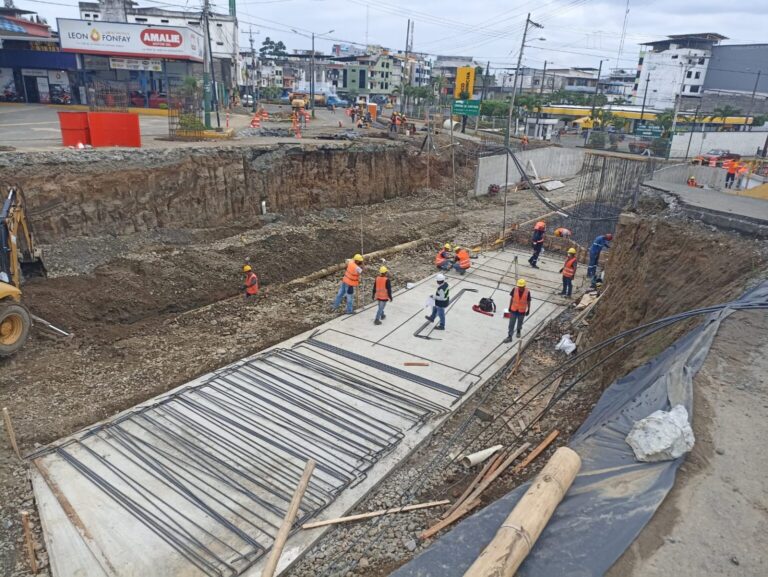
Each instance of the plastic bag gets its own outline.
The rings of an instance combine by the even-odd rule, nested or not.
[[[694,444],[694,435],[689,423],[687,410],[681,405],[677,405],[668,412],[659,410],[654,412],[647,417],[636,422],[626,437],[626,441],[633,450],[637,460],[643,462],[656,462],[676,459],[691,450]]]
[[[425,310],[431,311],[434,306],[435,302],[434,300],[434,296],[429,296],[426,300],[424,306]]]
[[[576,345],[571,338],[569,334],[564,334],[561,338],[555,348],[564,352],[567,354],[571,354],[576,349]]]

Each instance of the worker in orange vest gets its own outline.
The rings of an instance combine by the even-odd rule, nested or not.
[[[440,249],[435,258],[435,264],[438,269],[445,270],[451,268],[451,262],[452,258],[451,251],[451,247],[450,243],[446,243],[441,250]]]
[[[727,171],[725,183],[725,188],[732,188],[738,168],[739,164],[737,161],[734,160],[724,161],[723,166]]]
[[[526,288],[526,281],[523,279],[519,279],[510,294],[511,298],[509,308],[510,317],[508,329],[508,335],[504,342],[507,343],[512,342],[514,333],[519,339],[521,336],[521,331],[524,319],[530,314],[531,300],[531,295],[530,290]]]
[[[736,186],[740,190],[746,187],[745,178],[749,171],[749,167],[744,163],[738,163],[737,174],[738,178]]]
[[[457,246],[455,249],[456,253],[455,254],[453,268],[458,272],[463,275],[471,266],[470,253],[465,248]]]
[[[572,289],[573,279],[575,276],[577,265],[576,249],[572,247],[567,250],[568,256],[563,267],[559,270],[562,274],[563,286],[562,292],[560,294],[569,298],[572,296]]]
[[[374,322],[375,325],[380,325],[382,320],[386,318],[384,311],[386,303],[393,300],[391,286],[391,282],[388,276],[388,270],[386,266],[381,266],[379,270],[379,276],[376,277],[373,289],[373,299],[377,302],[378,306]]]
[[[537,263],[540,254],[543,247],[546,227],[545,221],[538,221],[535,225],[531,241],[533,253],[528,262],[534,268],[538,268]]]
[[[344,275],[342,280],[332,308],[334,311],[338,309],[342,300],[346,296],[346,307],[345,314],[353,314],[353,300],[355,287],[359,286],[362,272],[363,257],[359,254],[355,254],[353,258],[347,264]]]
[[[692,175],[688,178],[687,182],[687,186],[692,187],[698,187],[697,182],[694,176]]]
[[[242,269],[245,274],[245,279],[243,287],[245,300],[249,300],[251,298],[256,296],[259,292],[259,281],[257,275],[253,272],[252,268],[249,264],[245,264]]]

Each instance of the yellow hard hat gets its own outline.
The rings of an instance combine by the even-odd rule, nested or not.
[[[358,253],[354,255],[353,260],[356,262],[363,262],[363,260],[364,260],[362,255]]]
[[[518,286],[516,287],[524,288],[526,285],[526,281],[523,279],[519,279],[516,284]]]
[[[462,247],[458,245],[454,245],[454,251],[462,250],[461,249]]]
[[[572,248],[569,248],[567,252],[568,252],[569,255],[575,255],[577,252],[575,248],[571,247]]]
[[[450,243],[446,243],[444,246],[444,249],[450,250],[451,249],[451,245]]]
[[[243,272],[248,272],[252,271],[252,267],[249,265],[247,264],[243,266]]]
[[[385,266],[381,266],[379,270],[380,275],[381,274],[385,274],[388,272],[388,268]]]

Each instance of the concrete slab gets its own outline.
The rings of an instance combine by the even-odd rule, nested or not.
[[[508,324],[502,313],[516,278],[526,277],[533,296],[532,311],[524,326],[523,341],[562,310],[565,303],[551,293],[559,291],[561,258],[542,257],[539,270],[528,267],[526,254],[510,250],[480,255],[467,274],[447,273],[452,299],[444,332],[424,320],[424,303],[434,290],[434,276],[424,279],[411,289],[396,293],[383,325],[374,325],[371,305],[189,383],[43,449],[32,459],[37,468],[33,481],[55,576],[98,575],[140,576],[258,575],[307,458],[319,462],[298,519],[340,517],[356,504],[482,385],[513,357],[518,344],[503,344]],[[326,529],[294,532],[281,559],[281,571],[299,557]],[[492,318],[471,310],[481,297],[494,297],[499,310]],[[428,366],[405,366],[408,361],[424,361]]]

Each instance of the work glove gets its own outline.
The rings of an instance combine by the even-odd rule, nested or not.
[[[528,315],[529,317],[530,311],[527,311],[525,314],[526,318]]]

